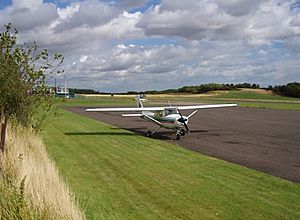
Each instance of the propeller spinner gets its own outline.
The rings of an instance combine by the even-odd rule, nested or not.
[[[181,118],[178,119],[178,122],[183,123],[185,127],[187,132],[191,132],[190,131],[187,125],[188,119],[188,118],[183,116],[179,110],[180,109],[177,109],[179,114]]]

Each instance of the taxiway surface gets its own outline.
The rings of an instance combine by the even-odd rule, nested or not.
[[[190,120],[188,126],[192,132],[183,137],[179,141],[175,140],[175,135],[173,131],[162,129],[153,138],[161,139],[173,143],[175,143],[185,148],[207,155],[235,163],[280,177],[300,183],[300,111],[276,110],[248,108],[238,108],[210,109],[199,110]],[[123,118],[120,113],[111,113],[85,112],[83,107],[67,107],[66,110],[98,120],[140,134],[145,135],[148,130],[155,130],[157,126],[138,117],[130,118]],[[191,112],[187,111],[185,115],[187,115]]]

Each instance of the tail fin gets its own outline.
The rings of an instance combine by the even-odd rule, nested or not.
[[[136,96],[137,104],[138,109],[139,108],[143,108],[144,107],[143,104],[143,100],[141,96],[142,95],[138,95]]]
[[[142,94],[140,94],[136,96],[137,103],[137,107],[139,108],[143,108],[144,106],[143,107],[143,102],[148,101],[148,98],[147,100],[146,95]]]

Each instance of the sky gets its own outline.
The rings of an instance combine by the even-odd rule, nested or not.
[[[257,83],[263,86],[285,84],[289,82],[300,81],[300,0],[180,0],[42,0],[0,0],[0,30],[10,21],[18,31],[18,43],[37,41],[40,48],[46,48],[53,53],[60,53],[66,58],[62,66],[66,76],[60,75],[53,76],[48,80],[49,84],[54,84],[54,78],[63,86],[65,76],[68,87],[93,89],[104,92],[116,92],[158,90],[181,87],[187,85],[197,85],[207,83],[241,83],[246,82]]]

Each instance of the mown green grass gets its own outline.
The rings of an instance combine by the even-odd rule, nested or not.
[[[244,101],[238,100],[240,101],[235,101],[223,99],[219,99],[197,98],[172,98],[168,99],[156,98],[149,102],[144,105],[150,105],[169,106],[168,101],[174,102],[178,102],[201,103],[201,104],[206,103],[210,104],[217,103],[236,103],[240,107],[260,108],[267,109],[295,110],[300,110],[300,103],[284,102],[266,102],[260,101],[254,102]],[[94,98],[74,99],[63,101],[58,102],[58,106],[80,106],[91,107],[96,106],[94,107],[105,106],[130,106],[134,107],[136,102],[131,99],[125,98],[119,97],[121,98],[106,98],[100,97],[102,98]]]
[[[132,98],[124,97],[80,97],[79,95],[79,97],[68,99],[64,99],[58,98],[56,104],[59,106],[84,106],[88,107],[99,106],[114,106],[121,105],[134,106],[136,105],[136,101]]]
[[[90,219],[237,219],[300,219],[300,185],[262,173],[220,160],[208,157],[159,140],[151,139],[92,120],[63,110],[63,115],[51,122],[47,127],[44,133],[44,139],[51,156],[75,193],[89,220]]]
[[[168,103],[168,101],[173,102],[180,102],[199,103],[203,104],[204,103],[212,104],[221,103],[236,103],[240,107],[259,108],[270,109],[293,110],[300,110],[300,98],[294,98],[276,95],[277,94],[266,94],[260,93],[253,91],[247,91],[240,90],[236,91],[229,91],[223,94],[209,97],[182,97],[178,96],[178,97],[174,96],[169,98],[167,97],[160,98],[156,96],[152,101]]]
[[[257,108],[270,109],[287,110],[300,110],[300,103],[280,103],[262,102],[241,102],[237,101],[239,102],[234,102],[240,107]]]
[[[204,103],[208,104],[212,104],[233,103],[237,104],[239,107],[256,108],[270,109],[287,110],[300,110],[300,101],[299,103],[291,102],[286,102],[282,101],[278,102],[274,101],[271,102],[267,101],[260,101],[256,100],[252,101],[245,101],[242,99],[236,100],[234,101],[230,99],[207,98],[178,98],[180,99],[176,98],[171,101],[172,102],[180,102],[199,103],[204,104]],[[167,103],[167,102],[168,101],[164,102]]]
[[[295,98],[283,96],[278,95],[274,94],[259,93],[254,91],[234,90],[233,91],[229,91],[226,93],[219,95],[213,97],[215,98],[234,99],[247,99],[266,100],[279,100],[296,101],[300,101],[300,98]]]
[[[246,91],[241,90],[237,91],[230,91],[227,93],[220,95],[208,97],[183,97],[179,96],[177,97],[173,95],[169,97],[154,96],[150,98],[150,102],[144,105],[168,105],[168,101],[172,102],[205,103],[237,103],[240,107],[263,108],[271,109],[294,110],[300,110],[300,98],[295,98],[287,97],[271,94],[266,94],[258,93],[254,91]],[[134,106],[137,104],[133,98],[125,97],[105,97],[91,97],[70,99],[64,100],[59,98],[56,105],[63,106],[83,106],[87,107],[106,106]]]

